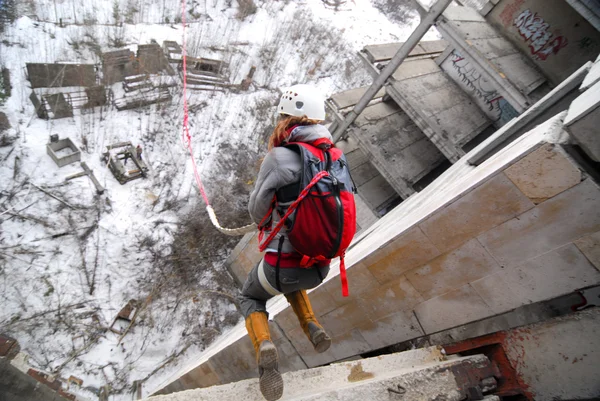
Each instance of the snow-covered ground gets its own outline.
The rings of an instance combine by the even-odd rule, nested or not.
[[[75,110],[74,118],[39,120],[29,99],[31,90],[25,74],[25,62],[100,63],[99,51],[116,50],[113,45],[123,43],[134,52],[137,45],[172,40],[182,43],[181,4],[179,0],[117,0],[113,1],[47,0],[32,2],[17,0],[18,17],[0,33],[0,67],[9,68],[13,94],[0,105],[12,127],[4,133],[0,155],[0,331],[17,338],[31,366],[66,378],[72,375],[83,379],[85,389],[73,390],[83,399],[96,399],[98,391],[108,384],[112,400],[130,400],[133,380],[144,380],[149,389],[179,367],[197,359],[205,347],[240,320],[234,300],[238,290],[223,264],[236,239],[224,238],[208,224],[194,180],[191,160],[181,138],[183,111],[181,85],[171,90],[172,102],[128,111],[117,111],[115,107]],[[371,82],[355,54],[363,45],[404,40],[418,21],[409,11],[406,25],[392,22],[367,0],[349,1],[337,10],[318,0],[294,1],[256,1],[257,12],[242,18],[237,2],[229,0],[187,1],[187,49],[190,56],[222,59],[229,63],[230,83],[240,83],[253,65],[257,67],[253,86],[245,93],[208,91],[188,93],[188,102],[199,109],[189,117],[195,157],[210,198],[221,220],[230,225],[249,223],[244,210],[271,125],[279,88],[301,82],[314,83],[327,95]],[[120,185],[100,158],[107,145],[124,141],[143,145],[143,157],[150,169],[148,177]],[[71,138],[82,150],[82,156],[106,191],[99,196],[87,176],[65,181],[65,177],[82,171],[78,163],[59,168],[45,152],[51,134]],[[131,330],[123,337],[106,329],[129,299],[137,299],[141,311]],[[116,99],[124,95],[121,82],[112,86]]]

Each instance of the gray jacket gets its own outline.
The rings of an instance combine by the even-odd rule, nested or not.
[[[269,210],[276,191],[284,186],[300,181],[301,158],[293,151],[282,147],[276,147],[267,153],[262,163],[256,182],[255,188],[251,194],[248,208],[252,220],[259,225]],[[290,134],[287,142],[305,142],[309,143],[321,138],[332,140],[331,134],[323,125],[311,125],[309,126],[298,126]],[[285,235],[287,231],[284,227],[269,245],[267,251],[277,251],[278,242],[281,235]],[[287,253],[295,251],[286,236],[281,252]],[[279,215],[275,210],[272,214],[274,228],[279,220]],[[269,233],[265,232],[265,239]]]

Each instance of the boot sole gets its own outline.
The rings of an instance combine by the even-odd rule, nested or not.
[[[315,334],[315,335],[313,344],[315,349],[318,353],[322,353],[326,351],[330,348],[332,342],[330,337],[329,337],[325,331],[322,330]]]
[[[276,347],[271,343],[267,344],[263,344],[260,349],[259,363],[260,377],[259,382],[261,393],[267,401],[274,401],[280,399],[283,393],[283,381],[281,375],[278,371],[278,356]]]

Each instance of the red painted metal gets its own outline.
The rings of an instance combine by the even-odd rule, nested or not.
[[[0,335],[0,357],[6,357],[9,359],[13,359],[19,351],[20,347],[17,341],[10,337],[4,335]]]
[[[30,368],[27,373],[39,382],[47,386],[52,389],[52,390],[57,391],[60,389],[61,385],[60,381],[56,380],[50,380],[48,375],[42,372]]]
[[[506,342],[506,332],[500,332],[470,339],[444,346],[447,354],[455,354],[468,355],[483,354],[487,356],[497,368],[499,376],[497,378],[498,385],[493,394],[503,397],[510,397],[510,400],[519,401],[533,401],[534,397],[529,391],[528,385],[524,381],[512,365],[505,352]]]

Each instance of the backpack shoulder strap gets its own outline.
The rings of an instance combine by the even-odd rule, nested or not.
[[[292,149],[300,149],[296,151],[304,158],[308,156],[304,151],[308,151],[310,155],[317,158],[321,161],[325,161],[324,151],[316,146],[312,144],[307,143],[303,142],[291,142],[283,146]]]

